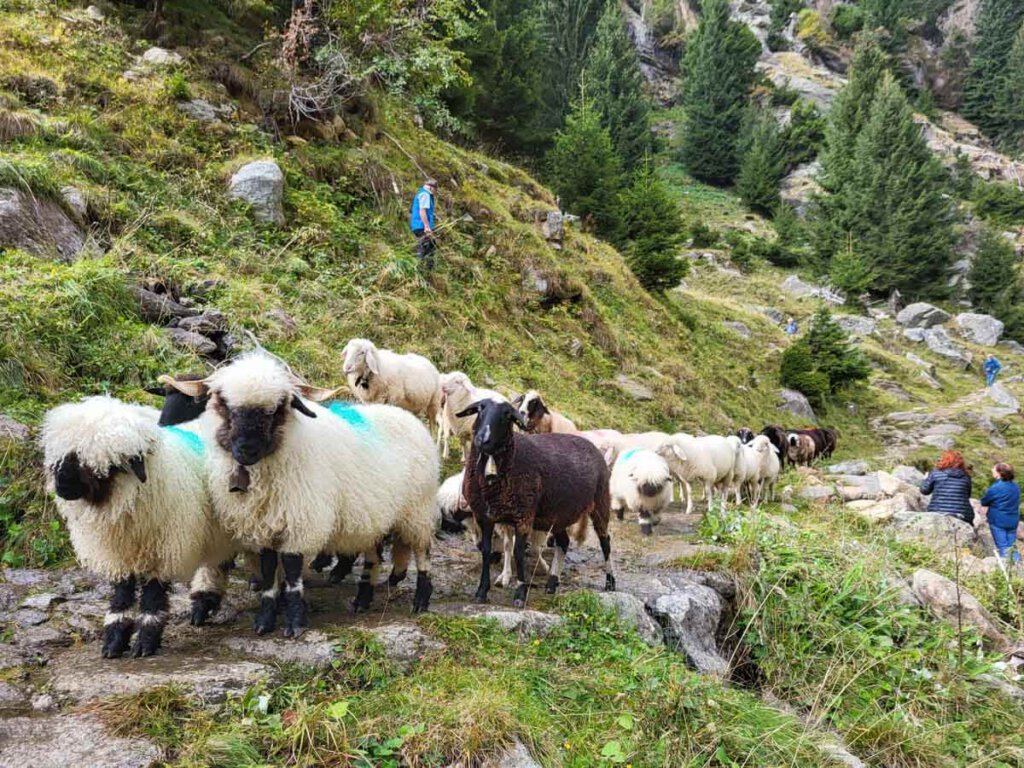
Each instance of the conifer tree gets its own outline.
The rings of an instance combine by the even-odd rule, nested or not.
[[[593,43],[598,22],[608,3],[616,0],[541,0],[544,31],[547,45],[547,55],[544,60],[532,62],[534,66],[544,65],[544,113],[542,117],[551,132],[561,129],[566,116],[571,110],[573,100],[579,91],[585,64]]]
[[[1007,60],[1002,88],[996,106],[996,111],[999,124],[997,137],[1001,144],[1011,152],[1018,153],[1024,150],[1024,22],[1016,34]]]
[[[868,379],[870,372],[870,365],[862,352],[851,345],[847,334],[834,319],[828,309],[823,307],[816,312],[806,337],[814,362],[815,370],[827,377],[829,392],[834,393],[843,387],[854,382]]]
[[[601,126],[597,116],[584,97],[567,119],[565,128],[556,134],[554,144],[548,155],[549,169],[552,185],[560,197],[564,208],[582,218],[604,237],[618,243],[622,233],[622,221],[618,199],[622,181],[620,161],[614,150],[608,131]]]
[[[682,135],[681,160],[691,174],[702,180],[718,184],[732,183],[738,173],[740,160],[738,144],[749,92],[756,75],[754,66],[761,52],[760,44],[746,25],[730,20],[728,0],[704,0],[701,22],[688,40],[684,64],[684,90],[682,102],[685,114]]]
[[[1015,270],[1016,264],[1016,257],[1013,246],[1004,238],[987,228],[983,233],[968,278],[970,286],[968,296],[974,308],[981,312],[993,314],[1016,298],[1018,291],[1018,281]]]
[[[609,2],[600,20],[585,70],[587,90],[593,100],[593,108],[600,118],[602,124],[610,133],[614,147],[621,159],[625,169],[631,171],[641,163],[652,144],[649,123],[650,106],[643,90],[643,78],[636,49],[628,35],[620,7],[617,2]]]
[[[634,174],[632,185],[620,196],[624,220],[624,237],[629,243],[626,249],[627,262],[641,284],[651,292],[665,290],[676,286],[686,273],[687,265],[679,256],[679,246],[683,238],[684,227],[677,204],[673,201],[666,187],[657,177],[648,156]]]
[[[974,49],[964,83],[962,111],[965,117],[974,122],[990,137],[1000,137],[1005,129],[1004,116],[1000,107],[1006,85],[1007,65],[1016,34],[1024,21],[1024,4],[1018,0],[981,0],[976,26]]]
[[[752,112],[746,129],[745,148],[736,185],[736,191],[751,210],[767,216],[772,216],[779,203],[779,185],[785,169],[785,160],[783,140],[774,117],[769,114]]]

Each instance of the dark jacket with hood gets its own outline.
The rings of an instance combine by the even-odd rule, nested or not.
[[[920,489],[923,494],[931,496],[928,507],[928,511],[957,517],[973,525],[974,513],[970,501],[972,486],[971,476],[962,469],[955,468],[946,470],[933,469],[922,483]]]

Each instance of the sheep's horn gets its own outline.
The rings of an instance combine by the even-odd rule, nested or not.
[[[162,375],[157,378],[158,383],[164,384],[186,395],[196,398],[202,397],[208,393],[207,379],[186,381],[180,381],[168,375]]]
[[[305,384],[300,384],[298,387],[300,394],[306,399],[317,403],[326,401],[335,398],[343,388],[330,389],[315,387]]]

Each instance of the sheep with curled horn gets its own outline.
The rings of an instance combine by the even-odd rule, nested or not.
[[[354,606],[356,610],[369,610],[380,561],[378,545],[385,535],[392,533],[394,569],[390,581],[393,585],[404,579],[411,554],[415,554],[418,575],[412,610],[426,611],[432,591],[429,550],[437,520],[435,499],[439,470],[436,450],[428,430],[408,411],[385,405],[317,404],[335,393],[307,386],[278,361],[262,353],[248,353],[197,383],[166,381],[188,395],[209,395],[209,405],[198,421],[200,433],[209,446],[206,465],[214,511],[223,527],[242,547],[260,555],[261,601],[253,623],[258,635],[274,630],[278,611],[278,566],[284,573],[285,636],[298,636],[307,626],[307,605],[303,591],[302,570],[304,561],[322,552],[364,556],[364,568]],[[232,493],[232,477],[240,464],[251,478],[246,493]]]
[[[605,589],[614,591],[615,581],[611,559],[609,469],[600,451],[584,438],[569,434],[517,434],[512,427],[527,428],[526,417],[509,403],[483,400],[456,414],[460,417],[476,415],[470,453],[467,459],[463,485],[463,495],[481,532],[482,569],[475,600],[486,603],[490,586],[489,567],[492,549],[492,535],[496,525],[511,525],[514,529],[513,555],[517,581],[513,604],[519,608],[525,604],[528,588],[525,567],[525,551],[528,538],[534,530],[550,532],[555,542],[555,551],[546,587],[547,592],[554,593],[557,589],[572,529],[579,543],[585,535],[584,523],[588,517],[600,542],[606,570]]]

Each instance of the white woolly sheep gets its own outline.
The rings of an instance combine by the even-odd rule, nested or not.
[[[741,493],[745,488],[752,506],[756,506],[758,502],[757,492],[759,488],[759,482],[762,453],[765,449],[762,444],[742,443],[739,437],[734,435],[727,438],[737,446],[736,456],[732,480],[732,490],[737,505],[741,504]]]
[[[754,438],[751,445],[755,446],[760,458],[757,481],[757,503],[763,498],[774,501],[776,485],[781,469],[781,461],[779,452],[769,437],[762,434]]]
[[[526,420],[528,432],[541,434],[550,433],[575,433],[579,431],[572,421],[560,413],[549,409],[535,390],[530,390],[513,402]]]
[[[468,453],[475,416],[459,418],[454,415],[479,400],[488,399],[498,402],[507,402],[507,398],[493,390],[474,386],[466,374],[460,371],[456,371],[440,375],[441,405],[438,418],[438,442],[442,449],[442,455],[446,460],[449,456],[449,438],[454,437],[459,440],[464,459]]]
[[[385,349],[378,349],[370,340],[355,338],[348,342],[342,352],[344,373],[351,391],[359,402],[393,405],[425,418],[432,429],[436,423],[440,405],[439,372],[427,358],[417,354],[401,354]]]
[[[685,486],[687,499],[686,514],[692,513],[692,493],[691,482],[703,485],[708,510],[712,509],[714,488],[722,489],[722,509],[726,509],[727,499],[726,489],[731,486],[739,442],[738,438],[734,438],[735,444],[727,438],[719,436],[706,436],[696,437],[683,433],[677,433],[670,437],[655,451],[667,461],[673,474]]]
[[[637,516],[642,535],[652,535],[652,525],[658,522],[660,514],[671,502],[673,489],[671,472],[666,460],[653,451],[645,449],[630,449],[619,456],[612,470],[610,482],[611,507],[621,521],[624,507]]]
[[[246,549],[260,553],[261,603],[254,622],[257,634],[271,632],[276,622],[279,554],[285,582],[286,636],[299,636],[307,624],[302,575],[303,559],[324,552],[364,556],[364,568],[355,603],[356,610],[369,610],[379,562],[378,544],[389,531],[393,535],[393,585],[404,578],[411,551],[415,554],[418,574],[413,611],[427,610],[431,591],[429,549],[437,521],[438,458],[433,441],[424,426],[409,412],[389,406],[334,403],[327,409],[307,400],[330,395],[303,384],[278,361],[262,353],[250,353],[201,381],[178,383],[166,376],[161,379],[190,396],[209,394],[209,406],[198,422],[207,449],[207,470],[214,509],[226,531]],[[247,489],[240,492],[235,483],[239,465],[248,473]]]
[[[619,450],[619,443],[623,437],[623,434],[617,430],[611,429],[597,429],[591,430],[580,431],[575,434],[586,439],[594,445],[595,445],[605,458],[607,464],[611,467],[618,456]]]
[[[219,603],[225,584],[216,565],[233,555],[233,545],[214,517],[205,481],[204,444],[199,435],[181,427],[159,427],[159,411],[103,395],[53,408],[44,419],[41,441],[45,456],[48,490],[56,494],[57,510],[66,522],[75,551],[82,565],[112,582],[113,593],[104,623],[102,657],[117,658],[127,650],[136,624],[133,616],[137,587],[141,586],[141,611],[132,656],[150,656],[159,648],[167,615],[170,582],[188,582],[201,566],[217,581],[205,582],[199,577],[192,583],[192,600]]]

